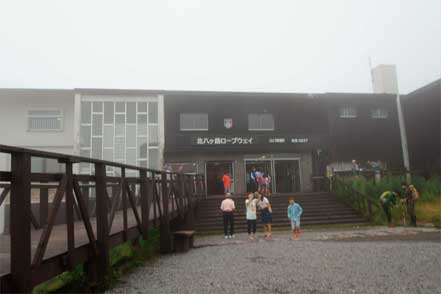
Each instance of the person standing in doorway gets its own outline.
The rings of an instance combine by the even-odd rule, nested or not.
[[[265,193],[264,192],[265,181],[263,172],[262,172],[258,170],[256,173],[256,177],[258,188],[257,186],[257,191],[261,194]]]
[[[269,195],[271,190],[271,186],[272,180],[271,176],[267,173],[266,172],[264,176],[265,182],[265,191],[264,195]]]
[[[231,188],[230,190],[231,184],[231,179],[228,173],[226,172],[224,172],[224,174],[222,178],[223,183],[224,187],[224,193],[226,194],[231,192]]]
[[[251,240],[255,240],[256,226],[256,221],[257,217],[256,213],[257,207],[257,199],[254,198],[254,193],[249,193],[246,200],[245,199],[246,213],[247,227],[249,239]]]
[[[271,234],[272,213],[272,209],[269,201],[267,197],[263,196],[259,193],[258,194],[258,205],[262,212],[262,221],[264,228],[264,236],[265,240],[271,240],[272,235]]]
[[[222,202],[220,208],[223,214],[224,237],[223,238],[228,239],[234,238],[234,216],[235,204],[233,200],[231,199],[231,195],[230,193],[226,193],[226,197]]]

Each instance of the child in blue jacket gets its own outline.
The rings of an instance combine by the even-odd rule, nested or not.
[[[300,216],[302,215],[302,211],[303,211],[301,207],[297,202],[296,204],[293,196],[289,200],[289,205],[287,210],[288,214],[288,218],[291,224],[292,233],[291,240],[293,240],[299,236],[301,232],[300,231]]]

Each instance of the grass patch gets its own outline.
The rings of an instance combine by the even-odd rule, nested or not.
[[[144,265],[146,261],[155,256],[159,251],[159,232],[156,230],[150,230],[148,240],[138,239],[134,245],[130,242],[123,243],[115,247],[110,250],[110,261],[111,271],[108,283],[107,284],[108,288],[113,287],[121,276],[131,271],[135,268]],[[81,293],[90,292],[87,283],[86,276],[83,265],[77,265],[73,271],[65,272],[35,287],[32,293],[36,294],[53,293]]]
[[[385,176],[379,182],[375,183],[370,178],[369,180],[362,176],[348,177],[335,183],[333,190],[338,197],[348,202],[358,211],[366,217],[368,216],[367,203],[365,196],[370,198],[377,205],[372,205],[372,223],[376,225],[383,225],[387,223],[386,218],[379,201],[379,197],[382,192],[389,190],[401,190],[401,182],[405,181],[405,175],[401,176]],[[412,178],[412,182],[420,193],[420,197],[416,204],[416,213],[418,222],[429,223],[433,223],[436,227],[441,227],[441,176],[435,176],[427,180],[422,177],[416,176]],[[399,224],[403,224],[403,216],[407,218],[407,212],[405,203],[399,203],[396,208],[392,208],[392,218],[394,223]],[[361,193],[364,197],[354,197],[354,190]]]
[[[436,228],[441,228],[441,197],[439,197],[432,200],[433,201],[421,202],[417,202],[416,206],[416,210],[417,220],[422,222],[425,223],[430,223],[434,224]]]

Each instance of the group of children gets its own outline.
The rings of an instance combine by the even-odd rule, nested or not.
[[[268,198],[269,194],[265,196],[258,192],[254,193],[249,193],[245,201],[247,229],[250,240],[256,240],[257,214],[257,210],[261,210],[261,219],[264,229],[264,239],[269,241],[272,237],[272,208]],[[225,239],[229,239],[234,238],[234,219],[235,203],[230,193],[226,193],[226,197],[222,202],[220,208],[223,214],[224,236]],[[291,226],[292,232],[291,241],[300,236],[300,218],[303,211],[300,205],[294,201],[294,197],[289,198],[289,204],[287,210],[287,215]]]
[[[258,193],[265,194],[269,193],[271,190],[272,180],[271,176],[267,173],[261,171],[253,167],[249,175],[249,178],[251,186],[255,191],[258,191]]]

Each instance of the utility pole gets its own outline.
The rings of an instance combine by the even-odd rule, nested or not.
[[[404,117],[401,104],[399,91],[397,86],[397,98],[396,96],[397,109],[399,124],[400,134],[402,149],[403,162],[406,172],[406,180],[409,184],[411,182],[410,165],[408,147],[406,130]]]

